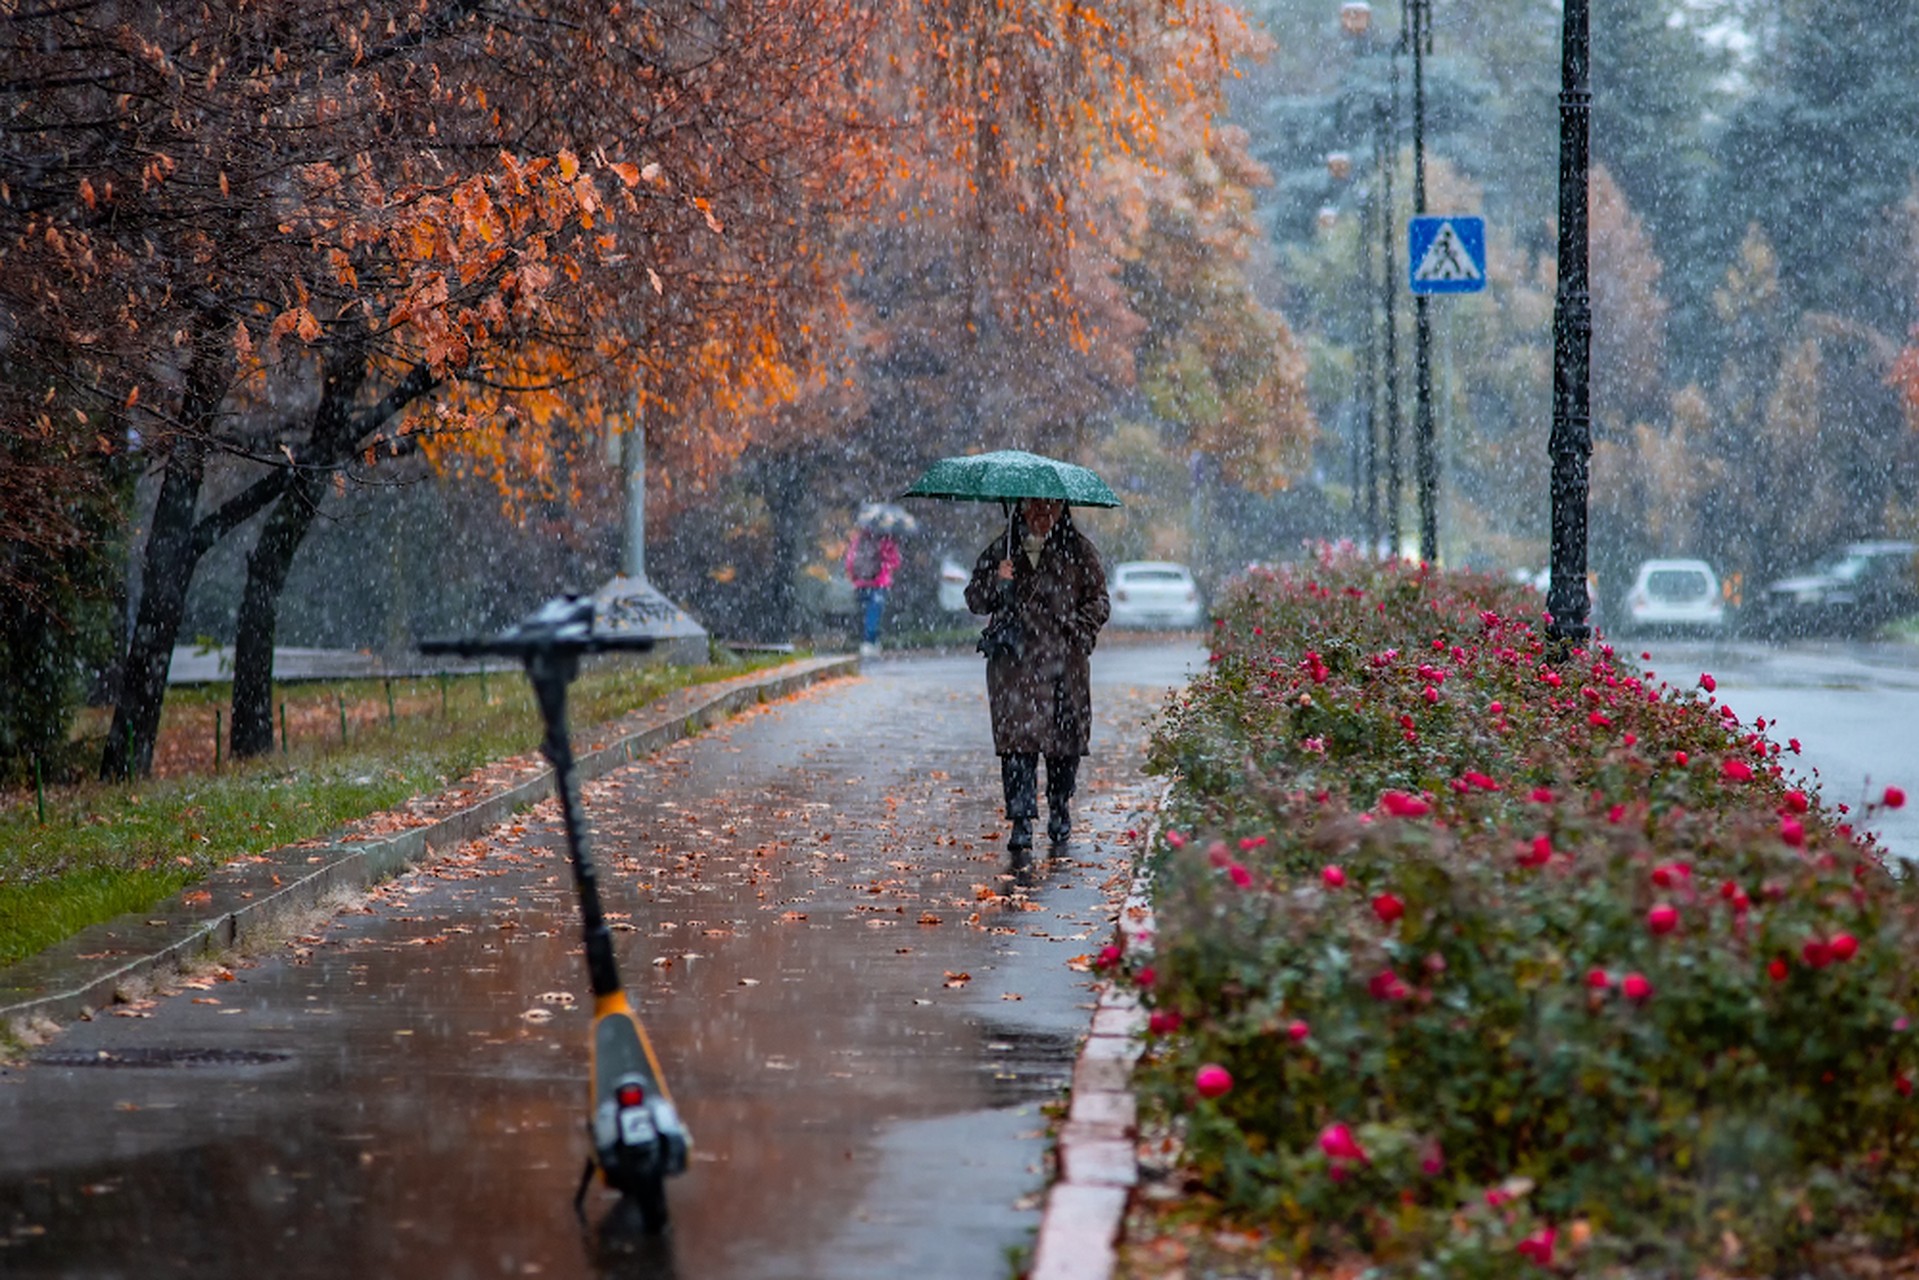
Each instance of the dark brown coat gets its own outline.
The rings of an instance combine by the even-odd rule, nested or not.
[[[1089,656],[1110,613],[1105,573],[1096,549],[1073,525],[1069,515],[1062,515],[1046,539],[1035,568],[1019,544],[1019,530],[1012,533],[1014,576],[1010,583],[997,578],[997,566],[1008,557],[1008,535],[1004,534],[980,553],[965,594],[967,605],[976,615],[1010,610],[1022,624],[1023,640],[1021,655],[989,658],[987,665],[987,684],[996,754],[1031,753],[1058,756],[1087,754],[1090,740],[1091,705]]]

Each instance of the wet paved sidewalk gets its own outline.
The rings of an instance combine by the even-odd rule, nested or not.
[[[1095,656],[1096,750],[1082,775],[1080,839],[1026,878],[1010,878],[977,658],[902,659],[754,712],[590,784],[586,798],[625,975],[696,1141],[694,1168],[669,1186],[675,1226],[660,1242],[580,1230],[569,1205],[583,1156],[586,1007],[572,896],[551,801],[397,882],[277,955],[72,1028],[48,1047],[58,1060],[0,1073],[0,1269],[8,1276],[302,1276],[1003,1277],[1033,1234],[1044,1180],[1046,1104],[1059,1098],[1092,1007],[1083,958],[1109,939],[1133,852],[1123,839],[1158,788],[1138,770],[1146,723],[1201,655],[1186,646],[1110,646]]]

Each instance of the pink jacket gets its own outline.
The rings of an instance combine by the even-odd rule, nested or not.
[[[895,571],[901,563],[901,555],[895,538],[885,534],[877,535],[880,540],[880,571],[876,578],[864,579],[856,578],[853,572],[854,556],[859,540],[873,535],[863,530],[857,530],[849,541],[843,564],[849,580],[857,588],[867,587],[890,588]]]

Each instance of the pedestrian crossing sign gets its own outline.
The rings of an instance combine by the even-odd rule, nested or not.
[[[1410,291],[1415,294],[1450,294],[1482,291],[1486,285],[1484,219],[1475,215],[1414,216],[1408,223],[1408,261],[1410,269]]]

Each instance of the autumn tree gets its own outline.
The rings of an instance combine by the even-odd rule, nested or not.
[[[185,589],[208,546],[271,506],[252,554],[238,633],[234,744],[242,755],[268,743],[274,600],[327,491],[387,456],[423,447],[538,493],[560,471],[551,462],[600,428],[606,409],[724,383],[743,393],[781,376],[779,330],[795,277],[784,251],[809,231],[791,177],[832,150],[816,104],[841,98],[834,73],[860,31],[837,6],[617,7],[559,4],[356,7],[258,3],[242,14],[158,14],[83,3],[31,17],[33,43],[54,66],[25,110],[66,179],[55,214],[71,237],[111,230],[128,270],[130,318],[168,340],[120,362],[122,382],[152,372],[140,435],[161,480],[140,605],[104,773],[144,770]],[[76,150],[65,122],[84,118],[94,149]],[[150,295],[172,308],[164,325],[134,304]],[[725,200],[745,214],[727,238]],[[202,503],[210,464],[222,491]]]

